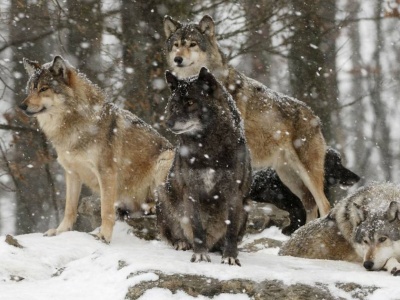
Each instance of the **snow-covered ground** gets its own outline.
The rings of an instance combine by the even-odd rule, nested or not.
[[[312,285],[319,283],[327,284],[332,295],[346,299],[352,299],[349,294],[336,287],[334,283],[357,283],[364,286],[374,286],[379,288],[365,299],[400,299],[400,278],[392,276],[386,272],[367,272],[359,265],[345,262],[302,259],[298,258],[277,256],[278,249],[266,249],[253,253],[240,252],[239,257],[243,267],[222,265],[218,254],[211,254],[212,263],[190,263],[191,251],[175,251],[164,242],[142,240],[129,233],[129,226],[117,221],[111,245],[107,245],[95,240],[90,234],[79,232],[68,232],[55,237],[44,237],[39,233],[16,236],[17,241],[25,248],[17,248],[5,243],[5,236],[0,237],[0,300],[17,300],[21,299],[38,300],[54,299],[61,300],[79,299],[112,300],[124,299],[129,287],[143,281],[157,280],[158,276],[153,270],[159,270],[167,274],[180,273],[202,275],[223,280],[239,278],[261,281],[267,279],[281,280],[286,284],[302,283]],[[246,294],[223,294],[210,298],[200,296],[195,298],[183,292],[173,293],[166,289],[155,288],[146,292],[140,299],[166,299],[198,299],[235,300],[250,299]],[[271,228],[258,235],[247,237],[244,243],[264,236],[280,240],[287,238],[275,228]],[[121,268],[120,261],[127,262]],[[128,276],[138,272],[140,275]]]

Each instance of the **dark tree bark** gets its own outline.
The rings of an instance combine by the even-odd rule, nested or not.
[[[391,173],[393,159],[390,147],[391,143],[390,132],[389,126],[386,122],[387,118],[386,119],[387,112],[386,105],[382,98],[382,86],[383,80],[381,59],[382,60],[381,54],[384,48],[383,41],[382,22],[381,17],[383,14],[383,5],[381,1],[377,1],[375,5],[376,31],[376,35],[375,37],[376,43],[372,61],[375,62],[370,71],[369,77],[372,88],[371,93],[371,103],[375,116],[376,130],[374,135],[376,144],[377,143],[382,163],[381,165],[385,180],[392,180],[392,171]]]
[[[67,39],[66,43],[68,54],[73,57],[73,63],[75,67],[85,74],[93,82],[99,84],[98,74],[101,72],[102,61],[101,56],[101,51],[103,28],[103,19],[101,9],[101,0],[68,0],[67,4],[69,17],[71,25],[68,29]]]
[[[17,234],[46,230],[48,228],[56,201],[54,187],[49,165],[46,163],[50,160],[49,153],[49,147],[43,134],[39,131],[15,131],[13,136],[14,140],[14,176],[16,188],[16,228]],[[11,1],[9,30],[10,29],[10,41],[23,39],[27,35],[39,35],[50,28],[50,19],[46,2],[39,2],[35,4],[28,4],[32,1]],[[14,83],[15,96],[14,100],[16,106],[24,99],[27,76],[22,63],[24,57],[41,62],[46,61],[46,55],[49,51],[47,40],[41,40],[34,43],[24,43],[17,47],[12,47],[14,64],[13,73],[22,75],[15,78]],[[17,110],[14,116],[9,118],[11,125],[16,126],[37,128],[34,120],[24,116]],[[30,20],[37,16],[41,16],[40,22]]]
[[[293,12],[293,19],[292,24],[293,32],[289,56],[289,69],[291,86],[293,96],[307,103],[321,119],[323,126],[323,133],[328,143],[333,143],[335,136],[334,129],[341,121],[332,119],[332,112],[338,109],[338,93],[336,73],[335,58],[336,53],[335,44],[336,33],[335,16],[336,9],[335,0],[328,0],[304,1],[292,0]]]
[[[164,73],[167,68],[164,58],[164,51],[163,53],[165,39],[163,27],[163,21],[164,15],[168,14],[177,19],[184,20],[188,17],[191,6],[189,2],[182,1],[178,2],[171,0],[165,1],[157,0],[141,1],[121,0],[122,30],[122,58],[124,69],[124,78],[123,93],[126,100],[126,107],[162,132],[162,128],[159,127],[160,117],[164,111],[166,103],[166,99],[169,95],[169,90],[165,84]]]

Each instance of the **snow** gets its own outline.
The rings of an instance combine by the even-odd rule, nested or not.
[[[113,300],[124,299],[129,287],[144,281],[154,281],[159,279],[154,270],[159,270],[166,274],[180,273],[202,275],[222,280],[237,278],[250,279],[255,281],[270,280],[281,280],[286,284],[302,283],[312,285],[319,283],[327,284],[330,291],[334,296],[352,299],[348,293],[336,287],[335,283],[357,283],[363,286],[374,286],[379,288],[365,299],[398,299],[400,292],[399,278],[391,276],[388,272],[366,272],[360,264],[337,261],[311,260],[298,258],[277,256],[278,249],[264,249],[254,253],[240,252],[239,257],[243,267],[224,265],[220,263],[221,257],[216,253],[210,253],[212,263],[190,263],[192,251],[176,251],[162,241],[146,241],[138,238],[130,233],[128,225],[117,221],[114,231],[113,239],[110,246],[100,242],[87,233],[71,231],[54,237],[45,237],[40,233],[21,235],[15,237],[24,248],[17,248],[4,242],[5,236],[0,237],[0,300],[39,299],[80,299]],[[210,298],[202,296],[195,298],[181,291],[176,293],[160,288],[154,288],[145,292],[140,299],[213,299],[220,300],[231,299],[235,300],[250,299],[246,294],[223,294]],[[272,227],[259,234],[245,237],[244,244],[261,237],[266,237],[282,240],[286,239],[277,228]],[[11,280],[11,277],[24,279],[20,281]]]

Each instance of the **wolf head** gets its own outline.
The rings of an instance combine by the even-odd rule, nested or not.
[[[170,130],[176,134],[197,135],[210,126],[222,126],[225,121],[234,123],[235,128],[241,128],[241,119],[231,96],[212,74],[204,67],[200,69],[199,75],[186,80],[178,79],[171,71],[166,71],[166,80],[172,92],[166,108],[166,123]],[[217,116],[218,116],[218,125],[214,124]]]
[[[341,156],[339,152],[332,148],[328,148],[326,152],[324,169],[325,167],[325,183],[327,187],[335,186],[339,183],[343,188],[347,188],[352,186],[360,180],[359,176],[346,168],[342,165],[342,161]]]
[[[92,117],[98,108],[102,106],[105,101],[105,97],[102,91],[88,79],[85,75],[80,73],[65,60],[60,56],[56,56],[51,62],[40,65],[36,62],[25,59],[23,61],[25,69],[30,77],[28,81],[27,88],[28,97],[18,106],[29,116],[36,116],[40,122],[49,116],[57,114],[59,116],[70,114],[73,111],[82,116]]]
[[[169,16],[165,16],[164,21],[164,29],[166,37],[166,52],[167,62],[179,78],[187,78],[196,75],[203,66],[209,68],[215,75],[225,63],[225,57],[220,50],[215,35],[215,25],[213,20],[210,16],[205,15],[198,24],[193,23],[183,24],[173,19]]]
[[[387,209],[376,209],[372,214],[361,210],[359,215],[361,219],[360,225],[355,228],[354,239],[356,251],[363,256],[364,263],[363,264],[367,270],[381,270],[391,257],[400,258],[400,202],[395,201],[391,201]]]
[[[72,92],[70,88],[71,74],[71,68],[61,56],[56,56],[52,62],[40,66],[37,62],[26,59],[23,60],[24,67],[30,77],[27,86],[28,97],[18,106],[29,116],[34,116],[46,113],[62,105],[65,100],[65,95],[71,94]]]

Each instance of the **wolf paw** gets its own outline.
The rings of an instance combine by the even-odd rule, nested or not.
[[[240,262],[238,258],[230,257],[222,257],[221,263],[224,264],[234,265],[241,266]]]
[[[110,244],[110,242],[111,238],[107,238],[100,232],[96,233],[90,233],[90,235],[92,235],[96,240],[100,240],[102,242],[106,244]]]
[[[55,236],[59,233],[57,233],[57,229],[50,229],[43,234],[45,236]]]
[[[211,262],[210,256],[206,253],[194,253],[192,256],[191,260],[189,261],[194,262],[199,262],[203,261],[207,262]]]
[[[179,241],[173,244],[173,245],[175,249],[176,250],[180,250],[185,251],[191,249],[191,247],[187,242],[183,241]]]
[[[394,276],[400,276],[400,269],[398,269],[395,267],[391,270],[391,274]]]

